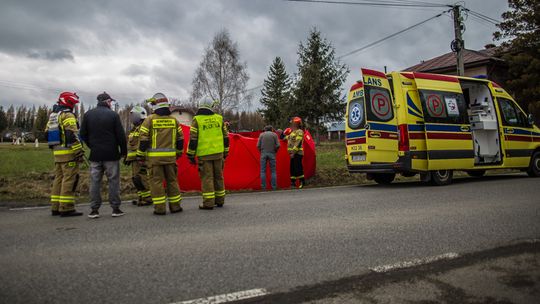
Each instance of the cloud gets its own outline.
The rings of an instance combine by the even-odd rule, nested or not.
[[[53,61],[58,60],[67,60],[74,61],[74,57],[71,51],[67,49],[58,49],[60,50],[55,50],[51,51],[47,50],[43,51],[39,51],[35,50],[30,52],[27,56],[28,58],[37,59],[41,59]]]
[[[310,29],[316,26],[334,46],[338,55],[351,51],[439,13],[443,9],[391,9],[374,7],[290,2],[274,0],[110,0],[48,0],[2,0],[0,6],[0,103],[45,103],[56,100],[58,92],[69,90],[79,91],[83,99],[93,103],[96,95],[104,90],[112,94],[121,103],[137,102],[160,90],[169,96],[181,99],[187,98],[191,89],[191,82],[204,50],[218,31],[226,28],[238,44],[241,60],[247,62],[250,79],[248,87],[255,87],[261,84],[274,57],[281,56],[290,75],[296,71],[298,43],[305,40]],[[449,51],[449,45],[453,37],[452,20],[447,16],[442,16],[406,33],[377,46],[342,59],[352,69],[347,86],[359,78],[360,67],[395,70],[401,69]],[[466,22],[465,40],[467,48],[478,49],[490,41],[495,27],[477,23],[471,16]],[[468,0],[467,7],[497,19],[507,8],[506,0],[481,1]],[[430,0],[446,4],[447,0]]]

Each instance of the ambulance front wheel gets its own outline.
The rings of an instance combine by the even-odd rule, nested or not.
[[[430,182],[431,180],[432,185],[441,186],[450,184],[452,181],[453,175],[453,171],[451,170],[439,170],[437,171],[431,171],[430,173],[431,177]]]
[[[533,155],[531,159],[531,162],[527,171],[527,174],[531,177],[540,177],[540,151],[536,151]]]
[[[376,173],[378,174],[373,174],[373,181],[374,179],[376,183],[381,184],[390,184],[395,178],[396,174],[394,173]]]

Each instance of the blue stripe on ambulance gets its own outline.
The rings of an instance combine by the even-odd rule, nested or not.
[[[420,118],[423,118],[422,113],[414,103],[411,98],[408,92],[407,93],[407,104],[409,108],[408,111],[409,114],[416,116]]]
[[[408,130],[412,132],[420,132],[425,130],[425,129],[424,125],[414,124],[409,124],[408,126]]]
[[[348,139],[360,137],[365,137],[366,131],[364,130],[360,130],[362,131],[351,132],[346,134],[346,138]]]
[[[509,128],[505,128],[504,130],[505,134],[520,135],[533,135],[533,132],[525,130],[519,129],[513,129],[513,131],[511,132],[507,129]],[[539,133],[538,135],[540,135]]]
[[[409,108],[408,109],[408,113],[419,118],[423,119],[424,118],[420,115],[414,112]]]
[[[369,129],[373,131],[384,131],[393,132],[397,132],[397,126],[393,125],[381,124],[379,123],[369,122]]]
[[[462,130],[460,125],[451,125],[433,124],[426,124],[425,127],[426,131],[443,132],[471,132]]]

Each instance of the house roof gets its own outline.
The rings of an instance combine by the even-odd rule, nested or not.
[[[420,72],[430,72],[442,70],[452,69],[456,67],[456,58],[454,52],[450,52],[440,56],[424,61],[418,64],[405,69],[403,71]],[[497,57],[496,54],[500,49],[499,47],[491,47],[493,48],[484,49],[479,51],[464,49],[463,54],[465,66],[472,66],[485,63],[492,61],[502,62],[503,60]]]

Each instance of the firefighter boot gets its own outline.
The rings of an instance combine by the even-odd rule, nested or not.
[[[225,202],[225,197],[223,196],[217,196],[216,194],[215,203],[216,207],[220,208],[223,207],[223,206]]]
[[[52,202],[51,209],[51,214],[52,216],[56,216],[60,215],[59,207],[59,203],[58,202],[54,202],[53,204]]]
[[[160,203],[162,204],[154,204],[154,212],[152,212],[156,215],[166,215],[166,207],[165,203]]]
[[[147,197],[145,198],[141,198],[139,202],[139,205],[137,206],[149,206],[153,204],[153,201],[151,197]]]
[[[60,203],[59,212],[61,217],[68,217],[81,216],[84,214],[81,212],[77,212],[74,207],[74,204],[72,203],[62,203],[61,205]]]
[[[183,210],[183,209],[180,205],[180,203],[169,203],[169,207],[170,213],[175,213],[182,212]]]

